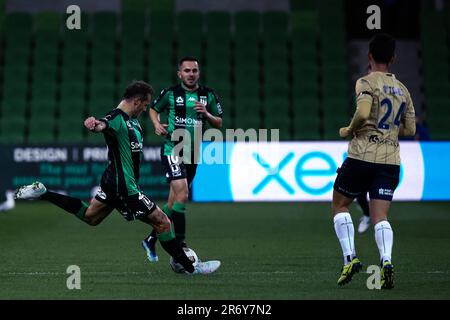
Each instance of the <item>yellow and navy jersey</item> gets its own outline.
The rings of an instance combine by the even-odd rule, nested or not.
[[[396,78],[394,74],[379,72],[373,72],[357,80],[355,90],[357,102],[367,99],[372,101],[371,111],[369,117],[359,129],[354,132],[354,136],[350,142],[348,152],[348,157],[374,163],[400,165],[400,150],[398,138],[400,125],[406,119],[414,121],[415,117],[415,111],[411,97],[406,87]]]

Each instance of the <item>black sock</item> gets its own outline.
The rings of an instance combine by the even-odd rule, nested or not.
[[[363,214],[368,217],[370,216],[369,212],[369,205],[366,194],[364,192],[357,197],[357,201],[363,211]]]
[[[52,203],[66,211],[75,215],[83,221],[86,210],[88,209],[88,205],[82,201],[80,199],[64,195],[49,191],[48,191],[40,197],[40,199],[48,201]]]
[[[161,241],[161,237],[160,240],[161,245],[166,252],[174,258],[176,262],[180,263],[184,268],[184,269],[190,273],[194,272],[194,267],[192,262],[186,255],[184,251],[180,246],[176,240],[177,239],[173,238],[170,240],[165,241]]]
[[[185,218],[186,210],[186,204],[181,202],[174,202],[172,206],[172,219],[174,227],[175,236],[178,242],[178,243],[183,244],[185,243],[186,221],[186,216]]]
[[[151,238],[154,241],[158,240],[157,239],[157,234],[155,230],[156,229],[153,229],[149,236],[148,236],[146,240],[149,241],[150,241]]]
[[[172,216],[175,234],[176,239],[180,244],[185,242],[186,223],[186,219],[185,214],[177,211],[173,211],[173,215]]]

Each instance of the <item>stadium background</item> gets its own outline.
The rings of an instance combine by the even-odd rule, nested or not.
[[[367,6],[379,4],[382,14],[382,31],[392,33],[398,40],[397,61],[392,70],[410,90],[416,107],[433,140],[442,142],[443,164],[448,156],[450,88],[449,69],[450,9],[448,1],[353,1],[348,0],[296,1],[138,1],[52,1],[2,0],[0,4],[0,128],[2,188],[12,188],[45,177],[52,188],[69,188],[74,196],[88,197],[104,162],[102,136],[89,134],[80,124],[87,115],[100,116],[119,102],[124,86],[133,79],[143,79],[151,83],[157,91],[175,82],[176,61],[181,56],[192,55],[200,58],[203,82],[217,92],[224,108],[224,128],[280,128],[281,141],[307,141],[320,143],[337,139],[337,129],[348,122],[352,114],[351,97],[355,79],[365,73],[367,41],[376,31],[366,30]],[[145,226],[124,223],[116,214],[96,230],[91,230],[46,204],[19,204],[12,214],[1,215],[2,271],[1,298],[82,298],[216,299],[240,298],[261,299],[338,298],[450,298],[449,203],[394,203],[391,219],[397,233],[394,254],[399,267],[397,290],[382,294],[367,290],[364,275],[342,291],[334,287],[341,259],[338,246],[332,230],[328,203],[212,204],[194,204],[189,205],[188,230],[189,242],[202,258],[221,258],[224,264],[222,273],[206,279],[182,279],[170,273],[165,263],[148,266],[139,247],[140,238],[148,231]],[[144,190],[158,199],[165,199],[167,189],[155,153],[161,141],[153,132],[150,123],[142,118],[148,154]],[[70,264],[81,264],[86,291],[67,291],[65,268]],[[361,257],[373,264],[377,263],[375,244],[370,232],[356,241],[363,252]],[[78,4],[82,9],[81,30],[67,30],[65,9],[71,4]],[[444,189],[448,172],[443,172],[441,184]],[[17,162],[17,152],[29,154]],[[51,160],[60,151],[64,160]]]

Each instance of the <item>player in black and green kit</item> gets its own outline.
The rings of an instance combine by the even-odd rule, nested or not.
[[[218,98],[212,89],[198,84],[200,73],[198,60],[192,57],[186,57],[179,60],[177,76],[180,80],[180,84],[163,90],[151,106],[149,114],[157,135],[165,136],[166,138],[161,150],[161,159],[170,188],[168,203],[163,206],[163,210],[173,221],[177,241],[184,247],[188,246],[185,241],[186,223],[186,203],[189,197],[189,188],[195,176],[197,166],[196,157],[200,146],[202,134],[208,124],[215,128],[220,128],[222,124],[222,108]],[[142,243],[148,258],[152,262],[158,261],[155,249],[156,240],[154,231]],[[161,124],[159,116],[163,112],[168,112],[168,124]],[[182,147],[181,153],[178,151]]]
[[[150,103],[153,90],[151,86],[142,81],[134,81],[126,88],[123,98],[118,107],[109,112],[104,118],[98,119],[91,117],[87,118],[84,123],[85,127],[95,133],[103,133],[108,149],[108,165],[101,179],[100,189],[89,205],[79,199],[49,191],[42,183],[38,182],[18,188],[15,198],[31,200],[39,199],[49,201],[75,216],[87,224],[95,226],[99,224],[116,208],[127,221],[137,220],[152,225],[162,246],[176,262],[180,264],[184,272],[199,274],[205,274],[213,272],[221,265],[219,261],[200,262],[194,266],[176,240],[169,219],[158,207],[155,203],[141,192],[138,183],[143,144],[143,135],[141,127],[137,119],[146,109]]]

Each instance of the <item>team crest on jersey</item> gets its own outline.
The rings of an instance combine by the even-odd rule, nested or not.
[[[207,103],[207,97],[205,96],[200,96],[199,98],[201,103],[206,105]]]
[[[184,104],[184,100],[181,96],[176,99],[176,104],[179,105],[183,105]]]

